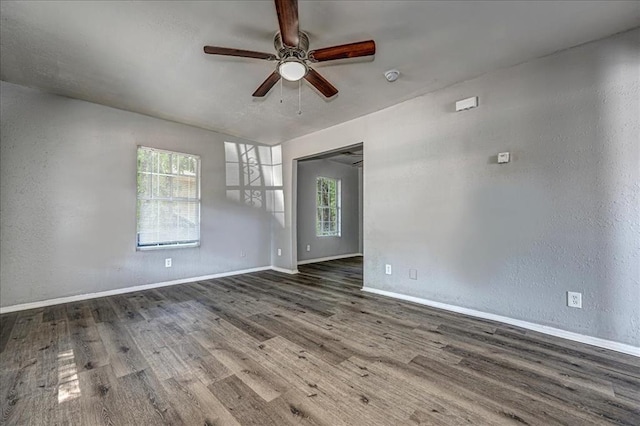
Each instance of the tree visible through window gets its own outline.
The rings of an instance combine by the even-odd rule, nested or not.
[[[199,156],[160,150],[144,147],[138,147],[137,156],[137,245],[138,249],[163,247],[194,246],[200,244],[200,160]]]
[[[341,236],[341,181],[337,179],[322,177],[317,177],[317,197],[316,232],[316,236]]]

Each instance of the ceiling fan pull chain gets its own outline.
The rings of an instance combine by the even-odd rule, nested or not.
[[[301,107],[301,80],[298,80],[298,100],[299,102],[298,115],[300,115],[302,114]]]
[[[283,103],[283,85],[282,78],[280,78],[280,103]]]

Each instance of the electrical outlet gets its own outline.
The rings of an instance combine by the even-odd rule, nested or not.
[[[172,258],[166,258],[165,261],[165,267],[168,268],[172,267]]]
[[[240,257],[244,258],[245,256],[246,258],[246,252],[243,250],[241,250],[240,253]]]
[[[417,270],[415,269],[410,269],[409,272],[409,278],[413,280],[417,280]]]
[[[310,252],[311,248],[312,247],[308,244],[307,246],[306,244],[306,251],[309,252]]]
[[[385,274],[390,275],[392,274],[392,268],[390,264],[386,264],[385,267]]]
[[[279,248],[277,250],[277,255],[280,256],[282,255],[282,250],[283,249]]]
[[[578,308],[582,308],[582,294],[578,292],[567,292],[567,306],[569,307]]]

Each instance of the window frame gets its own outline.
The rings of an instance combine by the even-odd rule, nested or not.
[[[341,238],[342,234],[341,226],[342,224],[341,215],[342,211],[341,206],[341,200],[342,196],[341,191],[341,179],[321,176],[317,176],[315,193],[316,197],[315,221],[316,237],[322,238],[327,237]],[[322,215],[320,210],[329,210],[328,218],[331,218],[331,200],[328,200],[328,205],[320,204],[321,197],[320,192],[323,189],[319,186],[321,181],[335,182],[335,231],[326,231],[325,223],[329,223],[331,229],[332,220],[327,221],[321,219]]]
[[[160,250],[165,249],[188,248],[199,247],[201,242],[201,158],[199,155],[182,152],[160,149],[142,145],[138,145],[136,149],[136,240],[136,251]],[[177,240],[147,244],[140,244],[140,201],[152,201],[157,200],[176,202],[197,202],[196,206],[197,210],[197,239],[184,242]],[[152,152],[165,153],[185,157],[190,157],[195,159],[195,174],[196,194],[195,198],[185,197],[173,197],[173,185],[169,197],[156,197],[152,192],[150,197],[141,196],[139,192],[139,182],[138,180],[140,173],[145,173],[155,176],[169,176],[176,177],[183,176],[178,173],[163,173],[145,170],[141,170],[138,163],[138,159],[140,150],[144,150]]]

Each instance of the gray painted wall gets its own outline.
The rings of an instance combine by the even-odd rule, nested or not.
[[[94,104],[53,95],[2,82],[1,87],[0,168],[0,306],[5,306],[81,294],[270,265],[271,217],[267,212],[227,200],[225,193],[225,164],[224,141],[245,142],[229,136]],[[136,251],[136,150],[137,144],[200,155],[202,164],[201,247],[150,251]],[[163,260],[168,257],[173,258],[173,268],[165,268]],[[240,250],[246,251],[246,257],[240,257]]]
[[[640,48],[640,30],[635,30],[473,79],[331,128],[283,143],[285,201],[290,193],[291,164],[293,159],[364,141],[364,215],[365,286],[474,309],[640,347]],[[481,103],[478,109],[454,113],[454,101],[478,95]],[[583,310],[566,307],[566,290],[583,292]],[[496,153],[509,150],[514,158],[508,165],[496,165]],[[274,239],[295,245],[286,227]],[[394,275],[384,275],[385,263],[393,264]],[[418,269],[418,280],[409,280],[409,268]]]
[[[307,160],[298,162],[297,201],[297,239],[298,261],[308,260],[345,254],[359,253],[359,199],[358,168],[326,160]],[[342,237],[316,237],[316,180],[318,176],[341,179],[342,205]],[[311,250],[307,253],[306,248],[307,243],[311,246]]]

